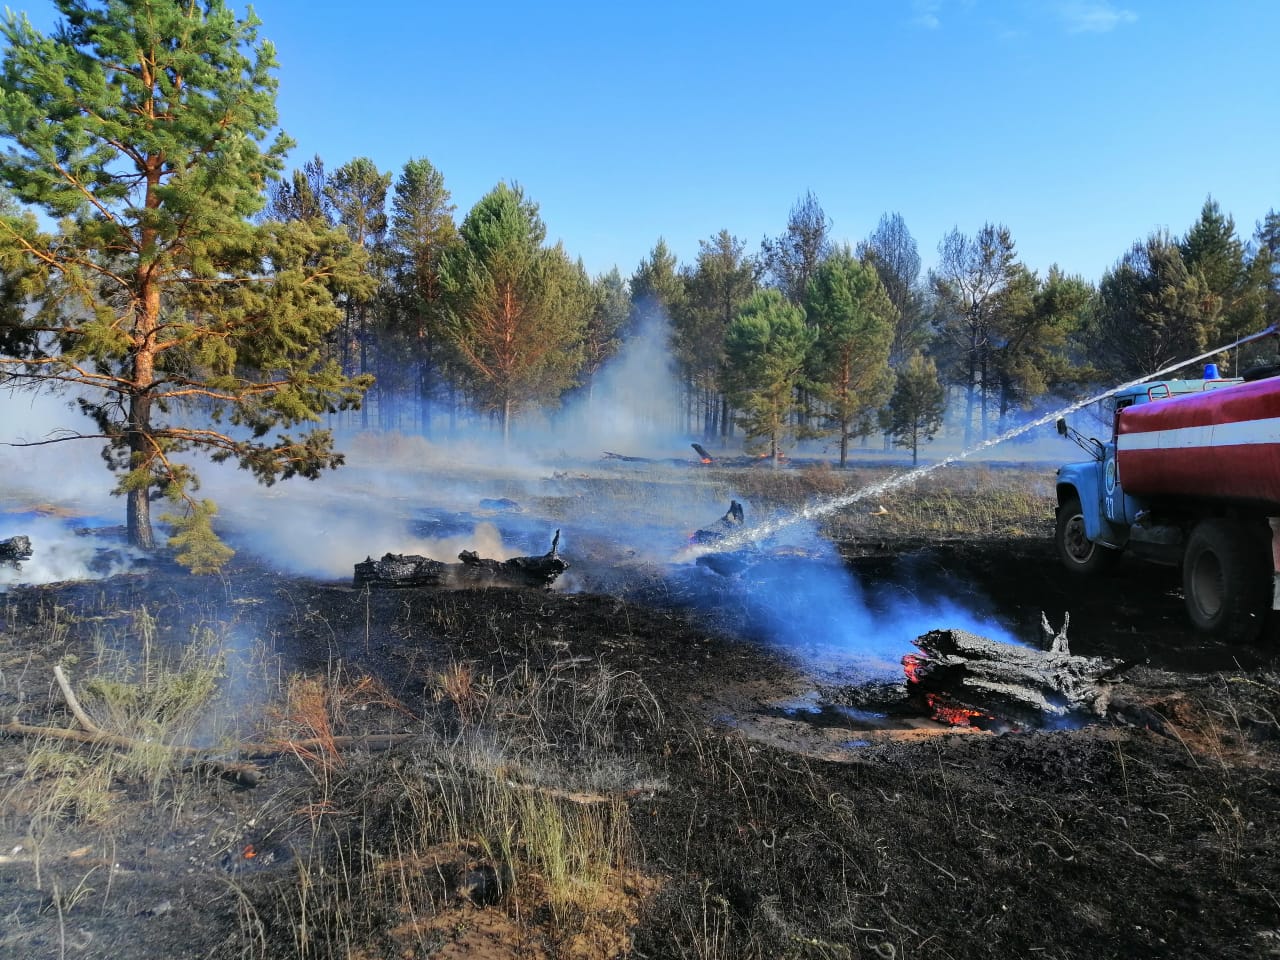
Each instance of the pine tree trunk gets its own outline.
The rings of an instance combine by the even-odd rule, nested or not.
[[[147,551],[155,549],[155,540],[150,517],[150,490],[148,484],[128,490],[126,507],[127,519],[127,538],[130,545]],[[145,463],[149,455],[147,433],[150,427],[150,398],[147,394],[135,393],[130,402],[130,429],[128,433],[131,468]]]
[[[980,404],[981,422],[981,439],[985,441],[989,435],[989,400],[990,392],[988,388],[988,363],[984,352],[980,362],[981,386]]]
[[[132,381],[129,385],[129,421],[127,427],[130,471],[141,470],[146,472],[146,482],[134,486],[127,492],[127,538],[131,545],[144,550],[154,550],[155,542],[150,517],[150,463],[154,454],[150,436],[151,389],[155,375],[155,333],[159,323],[161,306],[161,288],[152,272],[153,262],[138,270],[137,292],[140,305],[134,328]],[[159,154],[153,154],[146,159],[146,187],[144,205],[147,210],[156,210],[160,204],[158,188],[163,160]],[[142,251],[154,250],[156,230],[144,222],[139,238]]]
[[[368,373],[367,346],[368,342],[367,319],[367,306],[362,304],[359,311],[359,323],[358,327],[359,343],[359,358],[361,375]],[[369,427],[368,403],[362,402],[360,407],[361,411],[361,429],[367,431]]]
[[[431,340],[429,334],[424,334],[424,340],[419,382],[421,429],[423,436],[430,439],[432,432],[431,424],[432,408],[433,377]]]

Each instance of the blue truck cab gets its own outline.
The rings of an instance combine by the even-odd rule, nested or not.
[[[1057,470],[1058,547],[1060,556],[1068,570],[1087,573],[1105,564],[1128,545],[1135,534],[1141,539],[1142,533],[1134,529],[1147,510],[1145,500],[1125,494],[1116,466],[1116,419],[1120,410],[1133,405],[1153,402],[1240,382],[1237,378],[1219,378],[1211,368],[1205,378],[1157,380],[1127,387],[1094,404],[1097,418],[1110,426],[1106,440],[1083,436],[1060,421],[1059,432],[1069,436],[1091,455],[1089,460],[1065,464]],[[1152,546],[1158,548],[1162,534],[1158,534]]]

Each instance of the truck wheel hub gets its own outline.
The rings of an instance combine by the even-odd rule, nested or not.
[[[1067,549],[1072,558],[1081,563],[1087,562],[1096,546],[1085,536],[1084,519],[1082,515],[1076,515],[1069,519],[1066,526],[1064,540]]]

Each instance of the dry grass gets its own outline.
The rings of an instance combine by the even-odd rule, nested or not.
[[[840,471],[824,466],[784,470],[758,469],[720,472],[726,482],[732,479],[739,494],[749,499],[758,509],[794,510],[835,501],[852,501],[820,516],[821,533],[836,541],[868,538],[1046,536],[1051,533],[1056,503],[1052,471],[957,464],[902,483],[910,471],[879,468],[863,468]],[[887,486],[883,494],[874,491]]]
[[[157,622],[144,607],[129,614],[123,638],[98,632],[93,656],[84,669],[72,659],[63,662],[74,680],[78,672],[82,677],[76,694],[86,714],[99,729],[128,739],[133,745],[128,749],[77,744],[53,737],[30,740],[24,774],[15,789],[24,791],[32,811],[32,840],[38,841],[69,819],[108,832],[115,827],[119,806],[113,802],[115,792],[125,786],[143,787],[156,807],[176,813],[188,795],[181,772],[183,756],[172,749],[212,738],[218,725],[213,706],[223,677],[225,658],[218,636],[210,628],[196,628],[189,642],[177,651],[166,650],[158,640]],[[65,613],[54,613],[50,619],[51,643],[66,633]]]
[[[447,942],[459,950],[473,937],[491,938],[499,926],[506,944],[523,944],[521,956],[602,957],[623,954],[649,884],[642,875],[630,821],[631,797],[657,788],[628,753],[617,725],[624,716],[661,726],[662,717],[652,696],[632,673],[612,673],[595,664],[566,661],[538,671],[526,663],[502,678],[481,677],[475,664],[453,663],[436,677],[435,699],[445,710],[409,754],[364,761],[340,771],[328,766],[315,771],[323,791],[294,815],[311,840],[288,881],[257,895],[238,890],[245,956],[319,958],[429,954]],[[315,678],[291,682],[292,715],[319,731],[345,693]]]

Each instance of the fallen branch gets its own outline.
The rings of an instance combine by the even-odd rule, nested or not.
[[[101,733],[100,729],[89,717],[79,702],[61,665],[57,664],[53,668],[53,672],[66,702],[76,719],[87,732],[94,733]]]
[[[360,747],[370,750],[385,750],[413,738],[414,734],[371,734],[272,742],[242,742],[232,749],[245,759],[267,759],[291,752],[314,750],[336,750]],[[190,772],[211,772],[246,786],[255,786],[262,772],[252,763],[225,760],[213,755],[215,751],[208,748],[166,744],[161,747],[182,761],[182,770]],[[10,736],[43,737],[122,750],[132,750],[156,745],[126,736],[99,730],[91,732],[59,727],[30,725],[16,722],[0,724],[0,733]]]

